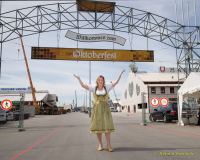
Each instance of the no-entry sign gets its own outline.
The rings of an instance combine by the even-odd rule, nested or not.
[[[1,104],[1,108],[6,111],[10,110],[12,107],[12,101],[7,99],[6,99],[2,101]]]
[[[153,107],[157,107],[159,104],[159,99],[154,97],[155,98],[151,98],[150,102],[152,106]]]

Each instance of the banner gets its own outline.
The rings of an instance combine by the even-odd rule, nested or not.
[[[103,42],[101,41],[111,42],[119,44],[123,46],[125,44],[126,40],[126,39],[120,36],[118,36],[110,34],[81,34],[68,30],[65,36],[65,37],[76,41],[85,42]]]
[[[14,94],[27,93],[31,93],[31,89],[29,88],[0,88],[0,94]]]
[[[85,61],[126,61],[145,62],[153,62],[154,60],[154,53],[153,51],[139,50],[121,50],[101,49],[87,49],[67,48],[59,48],[41,47],[32,47],[32,51],[31,56],[32,59],[39,59],[58,60],[66,60]]]

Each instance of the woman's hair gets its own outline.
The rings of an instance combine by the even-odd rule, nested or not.
[[[107,91],[105,85],[105,79],[103,75],[99,75],[96,80],[96,81],[95,94],[98,87],[98,79],[101,78],[103,79],[103,87],[105,90],[107,94]]]

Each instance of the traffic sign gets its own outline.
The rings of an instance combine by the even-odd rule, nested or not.
[[[167,107],[169,103],[169,102],[168,98],[164,97],[165,98],[161,98],[160,101],[160,105],[164,107]]]
[[[159,99],[154,97],[155,98],[151,98],[150,103],[151,103],[152,107],[158,107],[159,103]]]
[[[12,101],[7,99],[6,99],[2,101],[1,104],[1,108],[6,111],[10,110],[12,107]]]

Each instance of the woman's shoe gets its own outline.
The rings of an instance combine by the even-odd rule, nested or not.
[[[110,152],[113,152],[113,149],[111,147],[107,147],[109,148],[104,149]]]
[[[109,152],[113,152],[113,150],[111,147],[109,148],[108,149]]]
[[[96,149],[99,151],[102,151],[103,149],[104,148],[100,146]]]

